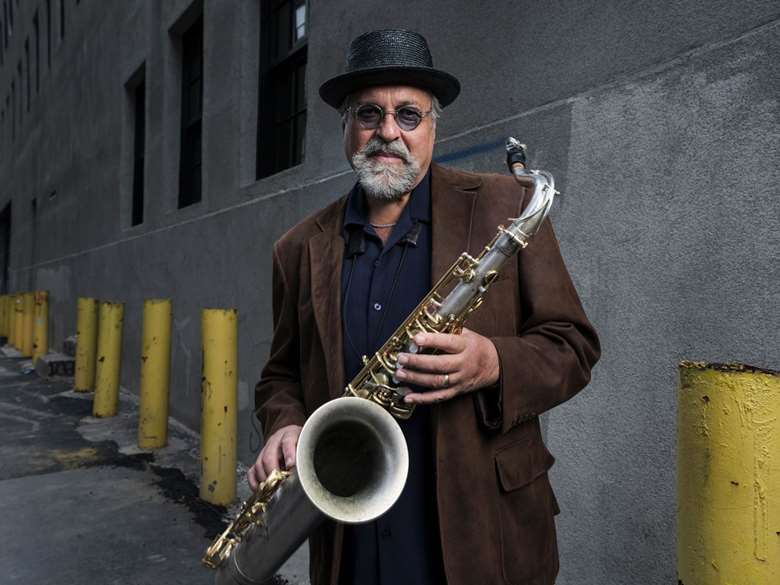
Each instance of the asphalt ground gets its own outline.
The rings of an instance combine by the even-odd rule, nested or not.
[[[0,357],[0,585],[83,585],[194,585],[214,583],[214,573],[201,565],[200,558],[213,538],[223,530],[233,511],[204,502],[198,498],[198,436],[172,420],[168,447],[154,452],[139,450],[135,444],[137,428],[137,403],[130,393],[122,392],[118,417],[98,419],[91,416],[93,394],[73,392],[71,379],[44,380],[28,370],[30,363],[17,358]],[[280,571],[277,583],[306,584],[305,550],[300,550]],[[240,477],[239,498],[247,497],[248,491]]]

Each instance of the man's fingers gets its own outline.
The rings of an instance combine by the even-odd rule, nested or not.
[[[437,349],[445,353],[453,354],[454,353],[460,353],[465,347],[465,341],[461,335],[437,333],[419,333],[414,336],[414,342],[419,346],[425,349]]]
[[[294,467],[296,462],[296,452],[298,433],[292,432],[288,432],[283,437],[281,443],[282,450],[285,466],[288,469]]]
[[[459,370],[459,359],[451,354],[438,354],[434,355],[416,354],[404,354],[399,355],[399,363],[404,368],[410,368],[421,372],[438,373],[445,374]]]
[[[263,449],[260,456],[261,465],[266,477],[271,474],[272,471],[280,467],[280,458],[281,454],[280,449],[280,441],[281,437],[273,434]]]
[[[258,458],[255,464],[248,470],[247,477],[250,486],[253,490],[257,489],[259,484],[266,479],[266,475],[263,469],[261,459],[262,454]]]
[[[450,388],[450,389],[421,393],[413,393],[406,396],[404,400],[408,403],[415,404],[433,404],[454,398],[458,393],[457,388]]]
[[[454,373],[436,374],[425,373],[404,369],[396,371],[395,377],[407,384],[411,384],[434,389],[443,389],[452,388],[458,384],[458,374]]]

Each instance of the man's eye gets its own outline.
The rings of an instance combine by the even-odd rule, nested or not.
[[[417,124],[421,119],[421,113],[416,109],[407,107],[403,107],[398,110],[397,115],[399,119],[403,122],[410,124]]]
[[[365,106],[357,109],[357,115],[360,120],[364,122],[374,122],[378,120],[380,116],[379,108],[372,106]]]

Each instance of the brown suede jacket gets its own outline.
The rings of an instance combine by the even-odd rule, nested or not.
[[[498,350],[501,371],[498,391],[476,391],[436,405],[433,411],[436,463],[437,501],[443,558],[449,585],[499,584],[552,585],[559,570],[554,517],[559,510],[546,473],[554,461],[542,441],[538,415],[572,397],[589,382],[591,369],[600,356],[599,340],[587,318],[562,259],[551,224],[548,219],[526,249],[507,265],[489,290],[481,307],[472,314],[466,326],[491,339]],[[341,395],[345,386],[340,308],[341,269],[345,243],[340,235],[346,196],[292,227],[276,244],[273,251],[273,303],[274,331],[270,356],[256,389],[255,406],[266,437],[287,424],[303,425],[308,414],[327,401]],[[531,193],[509,176],[467,173],[433,164],[432,169],[432,276],[435,282],[463,250],[475,255],[494,237],[498,226],[519,215]],[[310,539],[312,585],[337,585],[343,533],[339,526],[326,522]]]

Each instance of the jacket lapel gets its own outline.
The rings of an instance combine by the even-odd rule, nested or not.
[[[472,223],[477,191],[482,184],[479,176],[432,164],[432,171],[432,271],[431,275],[434,284],[461,253],[469,249]]]
[[[344,241],[340,234],[344,205],[342,200],[339,205],[331,206],[316,221],[323,231],[310,239],[309,248],[311,283],[311,295],[314,315],[323,348],[327,371],[328,393],[333,398],[341,396],[345,384],[344,376],[340,298],[341,286],[341,276],[344,248]]]

